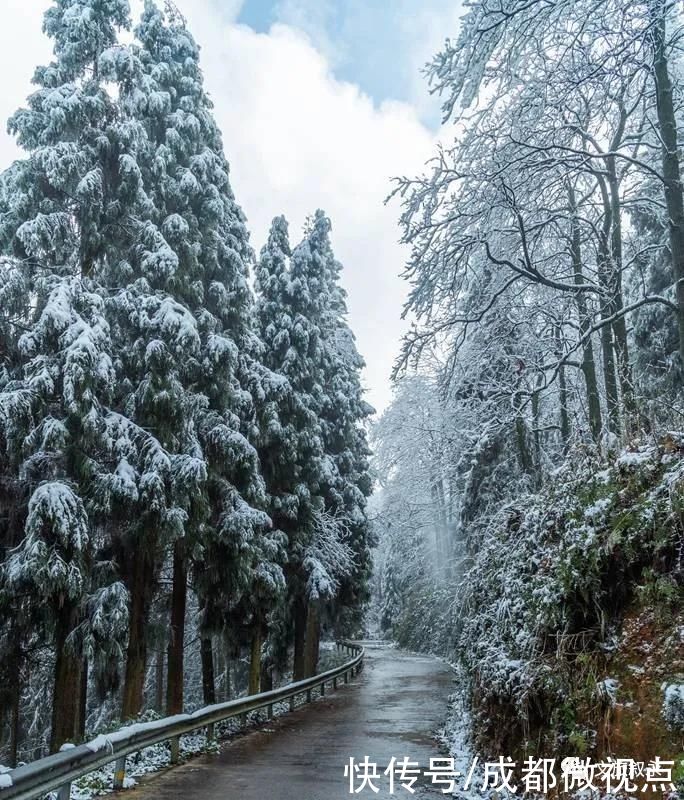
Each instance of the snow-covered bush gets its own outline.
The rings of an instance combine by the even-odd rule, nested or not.
[[[670,728],[679,731],[684,731],[684,684],[678,683],[664,686],[664,697],[662,711],[663,717]]]

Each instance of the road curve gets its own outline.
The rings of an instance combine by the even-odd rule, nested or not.
[[[405,755],[426,769],[430,758],[440,755],[432,735],[443,722],[453,679],[450,669],[438,660],[368,643],[363,672],[348,685],[271,722],[265,727],[223,744],[221,752],[214,756],[203,756],[145,781],[125,794],[126,800],[339,800],[350,797],[349,779],[343,774],[350,757],[361,760],[367,755],[378,767],[377,794],[367,787],[356,797],[377,798],[390,797],[388,779],[381,775],[393,756],[401,760]],[[422,776],[415,785],[415,796],[445,796]],[[412,797],[397,783],[393,797]]]

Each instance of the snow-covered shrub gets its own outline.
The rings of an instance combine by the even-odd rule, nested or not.
[[[684,731],[684,684],[669,684],[664,687],[664,697],[662,709],[662,714],[669,727],[675,730]]]

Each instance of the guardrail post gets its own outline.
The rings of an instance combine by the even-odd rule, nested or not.
[[[344,674],[344,683],[347,684],[349,683],[349,676],[348,671],[345,671]]]
[[[296,696],[292,695],[289,699],[289,709],[292,713],[295,709]]]
[[[207,724],[206,733],[206,738],[208,742],[214,741],[215,737],[215,727],[214,723]]]
[[[312,694],[310,689],[309,688],[306,692],[306,702],[309,703],[310,703],[312,698]]]
[[[243,713],[241,714],[240,715],[240,723],[242,728],[246,728],[247,726],[247,713]]]
[[[267,707],[267,719],[271,720],[273,717],[273,704],[269,704]]]
[[[333,690],[337,690],[337,677],[334,677],[332,682],[332,686]]]
[[[324,680],[321,684],[320,689],[320,693],[321,697],[325,696],[325,682]]]
[[[170,741],[170,764],[177,764],[179,760],[180,754],[180,742],[179,737],[173,737]]]
[[[116,760],[114,769],[113,786],[113,790],[120,790],[124,788],[126,758],[125,755]]]
[[[57,794],[57,800],[70,800],[71,792],[71,783],[67,783],[59,788]]]

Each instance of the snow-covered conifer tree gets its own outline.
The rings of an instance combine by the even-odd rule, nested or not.
[[[101,77],[101,63],[116,42],[117,29],[128,25],[127,0],[58,0],[45,13],[44,31],[54,40],[54,61],[35,72],[36,91],[29,97],[28,106],[14,114],[8,126],[28,154],[3,176],[0,243],[7,259],[0,271],[0,292],[13,295],[15,303],[3,309],[6,324],[20,328],[10,374],[4,373],[1,396],[3,435],[8,468],[28,489],[24,538],[10,554],[3,575],[10,586],[32,587],[17,603],[43,603],[54,651],[52,750],[82,732],[85,698],[75,687],[87,685],[78,677],[85,667],[85,635],[100,623],[98,599],[114,600],[119,618],[126,593],[115,583],[103,594],[91,562],[102,543],[96,524],[106,502],[100,487],[110,480],[105,419],[114,384],[110,331],[97,275],[103,261],[116,256],[118,237],[104,235],[120,221],[123,195],[120,181],[123,146],[116,129],[117,108]],[[110,641],[122,631],[108,631]]]
[[[342,266],[335,258],[330,240],[331,222],[320,209],[315,215],[309,238],[312,250],[324,264],[328,305],[323,325],[327,353],[324,389],[325,399],[321,413],[325,451],[335,465],[334,479],[327,485],[326,506],[333,514],[344,519],[346,544],[351,548],[354,557],[349,571],[343,576],[335,601],[335,614],[344,625],[358,627],[363,604],[368,600],[368,581],[371,570],[370,551],[373,539],[366,514],[367,498],[373,489],[368,465],[370,453],[365,423],[375,411],[365,400],[360,376],[365,363],[357,349],[354,335],[347,321],[346,293],[340,282]]]
[[[300,271],[300,280],[307,280],[310,307],[305,313],[316,325],[319,341],[316,407],[319,418],[323,456],[319,490],[328,521],[342,522],[333,528],[341,549],[350,548],[353,555],[347,570],[342,571],[333,591],[307,593],[308,606],[305,657],[306,674],[316,673],[322,610],[340,615],[342,604],[350,610],[360,607],[366,598],[365,584],[370,572],[370,537],[365,510],[371,484],[368,472],[368,450],[363,422],[374,411],[363,399],[360,373],[364,363],[357,351],[353,335],[347,323],[346,294],[339,281],[342,266],[334,257],[330,240],[331,222],[320,209],[308,223],[304,239],[292,260]],[[310,573],[316,561],[309,559],[305,562]],[[293,278],[298,270],[293,268]]]
[[[174,542],[172,609],[167,708],[171,714],[182,709],[185,597],[188,572],[194,562],[202,605],[222,606],[221,594],[236,604],[249,589],[254,569],[263,563],[262,538],[269,526],[257,454],[252,442],[256,432],[256,401],[270,375],[258,365],[259,341],[255,338],[252,296],[248,281],[248,266],[252,258],[244,217],[232,194],[228,166],[199,65],[199,49],[178,12],[169,7],[166,18],[153,3],[148,2],[137,30],[141,74],[124,101],[145,127],[149,149],[147,162],[141,166],[155,237],[164,241],[172,265],[162,286],[184,310],[192,328],[193,346],[178,352],[178,380],[186,396],[183,429],[187,459],[203,464],[201,480],[186,482],[186,490],[179,499],[185,514],[184,535]],[[214,561],[222,562],[221,581],[212,580]]]
[[[320,628],[319,609],[343,588],[352,602],[352,585],[358,586],[369,567],[365,499],[370,490],[367,459],[368,450],[362,424],[372,409],[363,401],[359,373],[363,365],[346,322],[345,294],[338,281],[340,266],[333,256],[329,238],[330,222],[321,211],[308,224],[304,238],[291,255],[285,219],[276,217],[257,269],[258,312],[267,366],[285,376],[289,382],[284,398],[269,408],[270,416],[263,427],[260,454],[271,503],[270,510],[275,525],[288,535],[288,588],[295,640],[295,677],[314,673],[317,665]]]
[[[294,640],[294,678],[299,679],[305,675],[304,655],[307,575],[305,570],[306,548],[310,541],[315,510],[322,508],[321,486],[324,466],[322,433],[318,416],[322,402],[323,347],[317,322],[320,317],[321,283],[310,285],[308,244],[302,243],[292,255],[291,266],[287,224],[282,216],[273,221],[268,241],[262,251],[256,274],[257,304],[260,334],[264,344],[264,361],[267,367],[285,377],[288,383],[284,395],[268,407],[261,432],[260,457],[269,497],[269,509],[275,528],[283,532],[288,538],[288,560],[287,569],[288,597]]]

